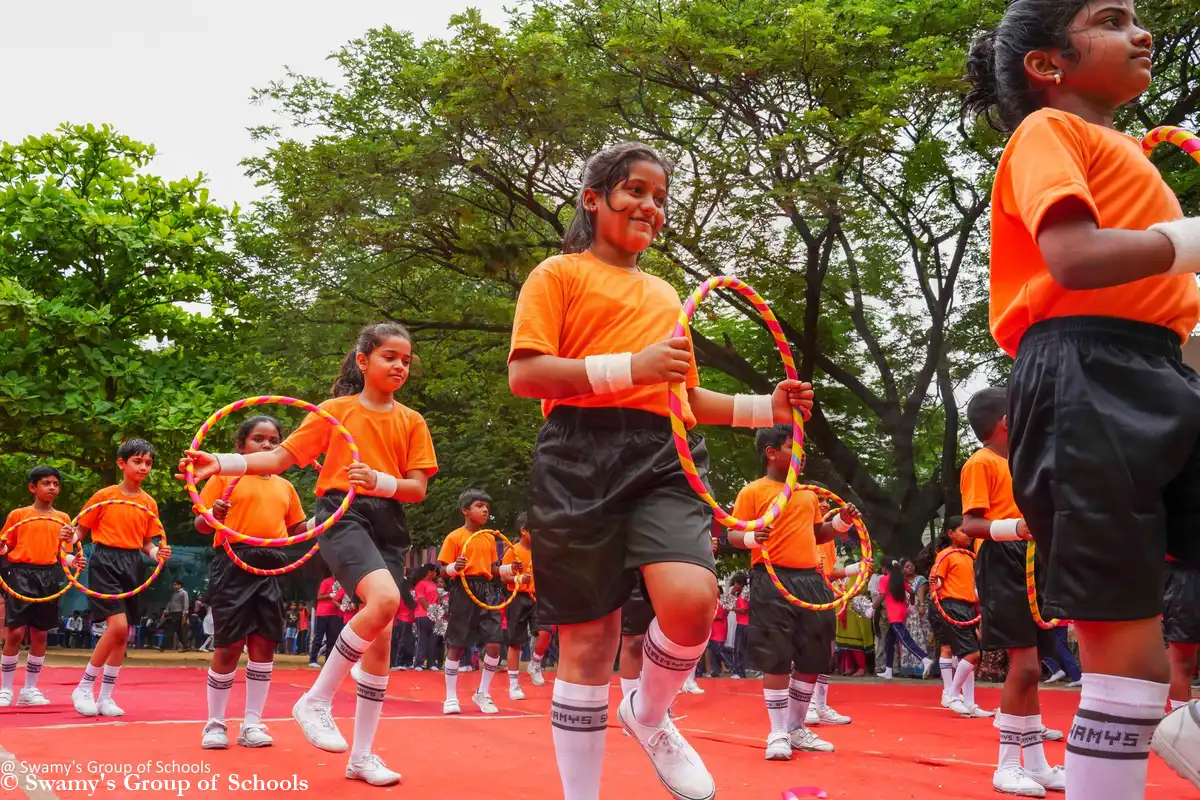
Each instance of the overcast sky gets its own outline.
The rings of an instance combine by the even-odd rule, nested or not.
[[[414,32],[418,39],[445,36],[451,15],[470,7],[479,8],[487,21],[501,26],[506,18],[503,8],[514,0],[442,0],[432,3],[409,0],[339,0],[335,2],[307,0],[174,0],[117,0],[107,3],[60,0],[53,2],[4,2],[0,30],[0,73],[6,76],[0,107],[0,140],[12,142],[54,130],[61,122],[111,124],[134,139],[154,144],[159,152],[150,170],[168,179],[205,172],[214,200],[224,205],[248,204],[260,194],[237,163],[259,150],[246,131],[251,126],[281,122],[266,108],[253,106],[248,100],[251,90],[283,76],[284,64],[303,73],[338,77],[326,56],[368,29],[386,25]]]

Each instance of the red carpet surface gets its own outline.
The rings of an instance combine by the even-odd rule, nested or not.
[[[77,667],[46,668],[39,686],[53,702],[44,708],[0,708],[0,798],[96,798],[296,796],[448,798],[452,797],[561,798],[547,716],[552,684],[536,689],[522,675],[527,701],[509,701],[505,672],[498,675],[491,692],[502,713],[482,716],[468,699],[479,681],[478,672],[459,675],[459,693],[465,714],[443,718],[444,681],[441,673],[392,672],[375,751],[406,777],[402,785],[381,790],[343,778],[346,755],[325,753],[309,746],[290,717],[291,705],[317,674],[306,669],[277,669],[265,713],[276,746],[264,750],[202,751],[199,739],[206,715],[204,669],[133,667],[123,669],[114,697],[127,713],[119,719],[86,719],[73,712],[69,697],[81,673]],[[990,785],[998,739],[990,720],[962,720],[939,707],[940,683],[833,683],[829,703],[854,719],[853,725],[817,730],[838,748],[834,754],[796,753],[791,762],[766,762],[763,758],[766,718],[758,681],[702,680],[705,696],[681,696],[675,707],[678,723],[715,775],[721,800],[776,800],[791,786],[815,786],[846,800],[906,800],[910,798],[997,798]],[[614,684],[602,798],[667,798],[641,749],[614,724],[619,690]],[[1200,798],[1200,794],[1152,756],[1147,798]],[[1078,692],[1045,689],[1041,699],[1046,724],[1061,729],[1068,725],[1078,700]],[[350,740],[355,699],[352,682],[346,681],[333,707],[343,734]],[[244,673],[239,673],[229,708],[230,720],[239,719],[244,705]],[[999,705],[999,689],[980,688],[977,699],[984,708]],[[1063,744],[1046,745],[1052,763],[1063,763]],[[24,770],[10,775],[10,753]]]

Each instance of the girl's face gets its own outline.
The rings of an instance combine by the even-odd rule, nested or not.
[[[1090,0],[1077,14],[1070,24],[1068,35],[1076,58],[1066,58],[1056,50],[1048,54],[1062,76],[1061,87],[1088,99],[1100,100],[1114,108],[1135,98],[1150,86],[1152,36],[1138,21],[1133,0]]]
[[[906,561],[904,564],[904,574],[906,578],[912,578],[915,574],[915,564],[911,561]]]
[[[272,451],[280,445],[281,438],[279,430],[274,424],[266,422],[259,422],[251,431],[243,442],[238,445],[238,451],[243,454]]]
[[[391,393],[399,390],[405,383],[409,375],[413,358],[411,341],[401,336],[387,336],[369,355],[357,354],[357,363],[364,376],[365,384],[380,392]]]
[[[969,547],[971,537],[970,537],[960,528],[953,529],[949,534],[952,546],[960,548],[965,548]]]
[[[641,160],[630,163],[628,177],[611,191],[607,198],[590,188],[584,190],[584,208],[594,213],[594,229],[597,242],[622,252],[636,254],[648,249],[664,225],[668,186],[668,180],[664,169],[657,163]]]

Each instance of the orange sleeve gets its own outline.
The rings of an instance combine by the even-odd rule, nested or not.
[[[457,558],[459,554],[459,548],[453,532],[445,538],[438,556],[438,561],[443,564],[448,565],[454,562]]]
[[[962,501],[962,509],[964,515],[977,511],[986,516],[990,509],[989,479],[985,462],[974,460],[965,464],[960,476],[960,490]]]
[[[515,312],[509,360],[519,351],[528,351],[557,356],[559,352],[561,326],[565,311],[565,293],[561,277],[551,266],[543,264],[532,271],[521,288]]]
[[[14,548],[19,538],[20,528],[18,528],[7,532],[4,539],[7,543],[10,550]],[[4,523],[3,529],[0,530],[5,530],[18,521],[18,510],[14,510],[9,512]]]
[[[289,494],[289,505],[285,517],[285,525],[288,530],[307,519],[307,515],[302,505],[301,501],[295,488],[290,482],[284,481],[286,485],[286,490]]]
[[[950,556],[947,556],[938,563],[931,577],[940,579],[944,587],[950,564]]]
[[[437,460],[432,439],[427,423],[421,415],[414,413],[415,421],[408,433],[408,441],[406,455],[405,473],[412,470],[423,470],[428,477],[432,477],[438,470]]]
[[[1016,207],[1008,210],[1019,216],[1032,237],[1037,240],[1042,220],[1049,209],[1066,198],[1077,198],[1088,207],[1098,225],[1102,222],[1098,209],[1087,183],[1086,124],[1061,115],[1039,114],[1027,120],[1014,135],[1008,167],[1012,204]]]
[[[295,458],[298,465],[305,468],[314,462],[328,447],[333,428],[328,422],[315,414],[310,413],[305,418],[298,429],[291,434],[281,445]]]
[[[754,484],[748,484],[739,493],[735,501],[732,513],[733,516],[743,520],[756,519],[759,515],[758,504]]]
[[[79,522],[80,526],[89,530],[93,529],[97,523],[104,508],[92,508],[82,515]],[[106,498],[106,494],[105,490],[100,490],[90,497],[83,507],[86,508],[102,501]]]

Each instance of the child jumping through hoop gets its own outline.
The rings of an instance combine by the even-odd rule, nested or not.
[[[689,428],[697,423],[762,427],[790,420],[793,405],[811,408],[811,387],[799,382],[782,382],[772,396],[734,398],[700,388],[689,336],[668,339],[682,306],[675,288],[638,268],[638,256],[649,247],[665,223],[671,164],[646,144],[622,143],[595,154],[586,165],[573,219],[564,239],[564,254],[544,261],[527,278],[518,301],[509,360],[509,381],[514,394],[542,400],[546,421],[535,447],[528,508],[540,609],[547,623],[559,625],[561,659],[552,702],[552,732],[565,800],[594,800],[599,796],[612,666],[620,636],[620,609],[637,582],[644,581],[649,597],[662,598],[647,634],[640,686],[621,702],[617,717],[648,754],[663,785],[676,797],[700,800],[715,795],[715,783],[699,756],[668,718],[667,710],[707,646],[717,594],[710,530],[713,512],[690,488],[675,451],[667,403],[669,383],[683,383],[688,391],[682,417]],[[707,474],[707,453],[702,437],[692,434],[688,439],[700,475]]]
[[[214,553],[209,565],[209,603],[213,617],[215,649],[207,678],[208,720],[202,732],[202,749],[227,749],[228,743],[226,712],[242,650],[248,650],[245,712],[237,740],[239,747],[270,747],[274,742],[261,720],[272,677],[275,646],[284,638],[283,594],[276,577],[253,575],[233,562],[222,547],[224,534],[215,532],[201,516],[195,516],[195,529],[204,534],[214,534]],[[228,502],[223,499],[232,479],[216,476],[208,480],[200,497],[216,518],[238,532],[258,538],[273,539],[301,533],[309,526],[294,485],[275,474],[240,478]],[[272,417],[259,414],[240,423],[235,438],[237,453],[244,454],[274,451],[283,439],[281,424]],[[234,543],[231,547],[243,562],[260,569],[275,569],[285,566],[289,559],[282,549]]]
[[[312,413],[280,447],[260,452],[215,455],[189,450],[180,471],[191,458],[197,481],[217,475],[275,475],[294,465],[308,466],[324,452],[326,459],[317,482],[317,524],[332,516],[354,484],[357,494],[348,511],[320,538],[320,553],[340,585],[363,603],[335,640],[313,685],[296,703],[291,712],[310,744],[330,752],[350,751],[345,777],[379,786],[397,784],[402,778],[371,751],[388,683],[391,626],[400,602],[415,605],[403,574],[410,540],[403,504],[423,501],[428,481],[438,469],[429,429],[420,414],[396,401],[394,395],[408,380],[412,361],[412,339],[406,328],[396,323],[380,323],[363,328],[355,347],[348,352],[331,390],[333,397],[319,406],[339,420],[354,436],[362,460],[354,461],[347,443],[326,420]],[[348,747],[332,716],[332,699],[352,667],[361,660],[352,749]]]

